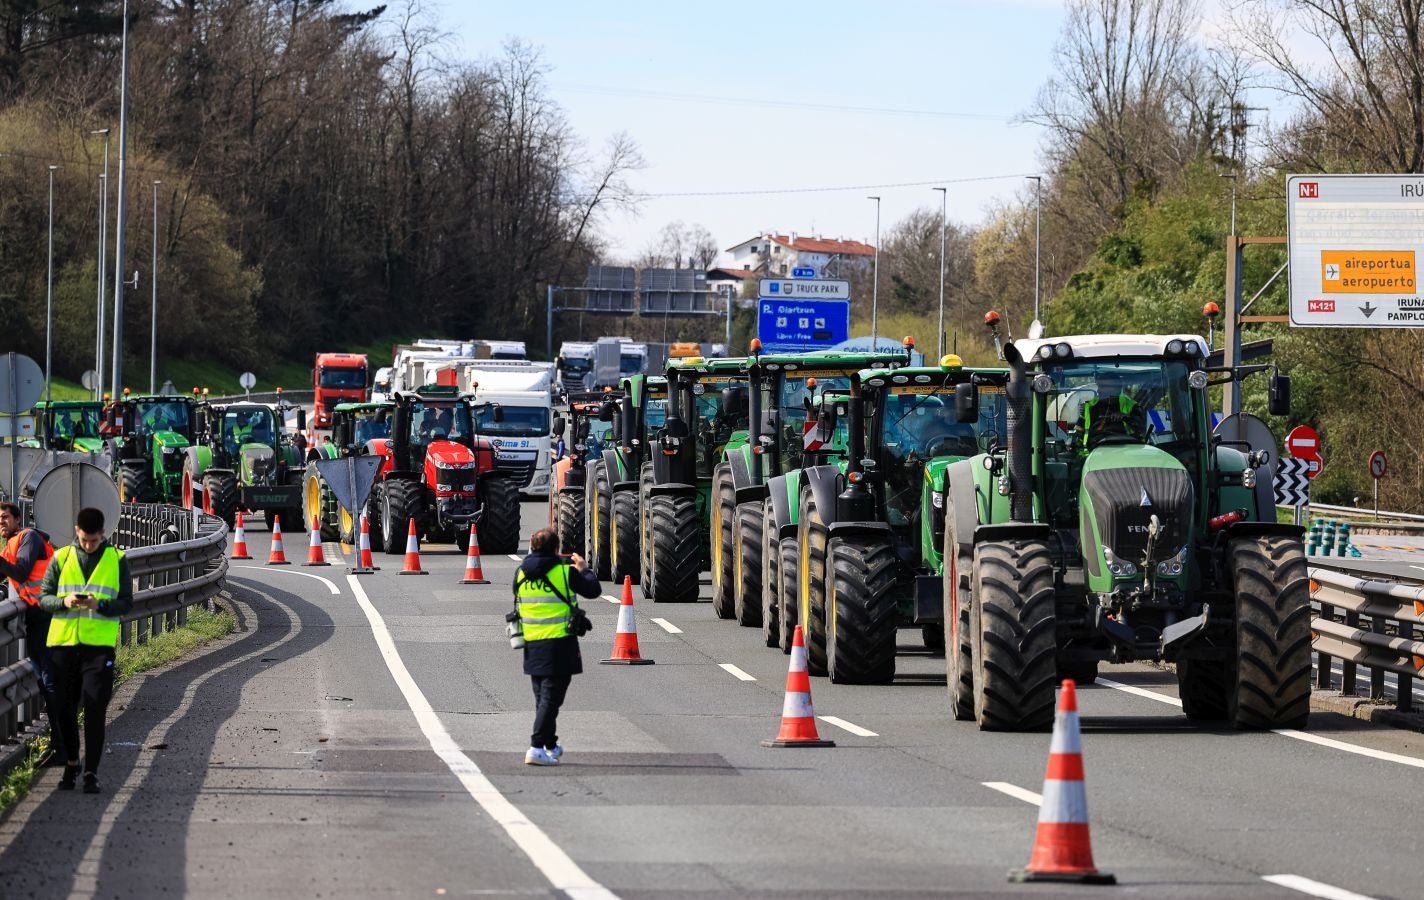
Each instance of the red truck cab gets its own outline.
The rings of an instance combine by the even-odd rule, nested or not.
[[[341,403],[352,402],[365,402],[368,398],[369,377],[367,357],[363,354],[337,353],[317,353],[313,370],[315,426],[320,427],[329,427],[332,420],[332,409]]]

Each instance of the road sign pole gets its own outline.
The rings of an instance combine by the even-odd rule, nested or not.
[[[1379,521],[1379,479],[1373,479],[1373,494],[1374,516],[1375,522]]]
[[[1240,364],[1241,346],[1240,328],[1241,282],[1240,271],[1242,259],[1240,240],[1234,232],[1226,237],[1226,279],[1223,360],[1225,366],[1233,370]],[[1224,385],[1223,396],[1224,404],[1223,415],[1230,416],[1240,412],[1240,383],[1233,379]]]
[[[546,330],[546,352],[548,357],[551,361],[555,359],[553,352],[553,323],[554,305],[553,301],[554,293],[554,287],[552,284],[547,286],[547,307]]]

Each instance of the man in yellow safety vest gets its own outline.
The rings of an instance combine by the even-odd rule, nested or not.
[[[79,771],[78,713],[81,702],[85,715],[83,772],[85,793],[99,793],[96,770],[103,754],[107,707],[113,690],[115,650],[119,639],[121,618],[133,607],[132,578],[124,553],[106,542],[103,512],[87,507],[77,513],[74,543],[56,551],[43,579],[40,607],[52,614],[47,641],[56,678],[57,723],[62,743],[69,756],[58,788],[72,791]]]
[[[531,765],[556,765],[563,754],[556,732],[557,717],[573,675],[583,672],[577,635],[570,628],[578,604],[574,595],[596,599],[602,592],[596,576],[576,552],[566,559],[559,555],[559,540],[556,531],[544,527],[530,538],[530,554],[523,560],[514,578],[515,601],[524,639],[524,673],[530,676],[536,701],[536,714],[530,747],[525,756],[525,763]]]

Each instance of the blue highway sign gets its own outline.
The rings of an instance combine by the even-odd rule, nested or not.
[[[816,278],[816,270],[811,267],[793,267],[792,272],[793,278]]]
[[[766,352],[788,352],[828,348],[847,339],[849,328],[849,302],[844,300],[796,300],[764,297],[758,300],[758,336]]]

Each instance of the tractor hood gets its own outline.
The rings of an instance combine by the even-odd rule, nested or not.
[[[1105,590],[1115,575],[1109,568],[1113,562],[1132,564],[1137,572],[1142,572],[1151,517],[1155,515],[1161,528],[1150,563],[1154,565],[1172,558],[1188,543],[1192,530],[1194,502],[1192,481],[1183,465],[1170,454],[1148,445],[1107,445],[1093,450],[1085,460],[1079,500],[1081,536],[1090,589]]]
[[[433,461],[436,465],[444,467],[460,467],[472,464],[476,460],[473,451],[462,444],[446,440],[438,440],[430,442],[426,449],[426,461]]]

